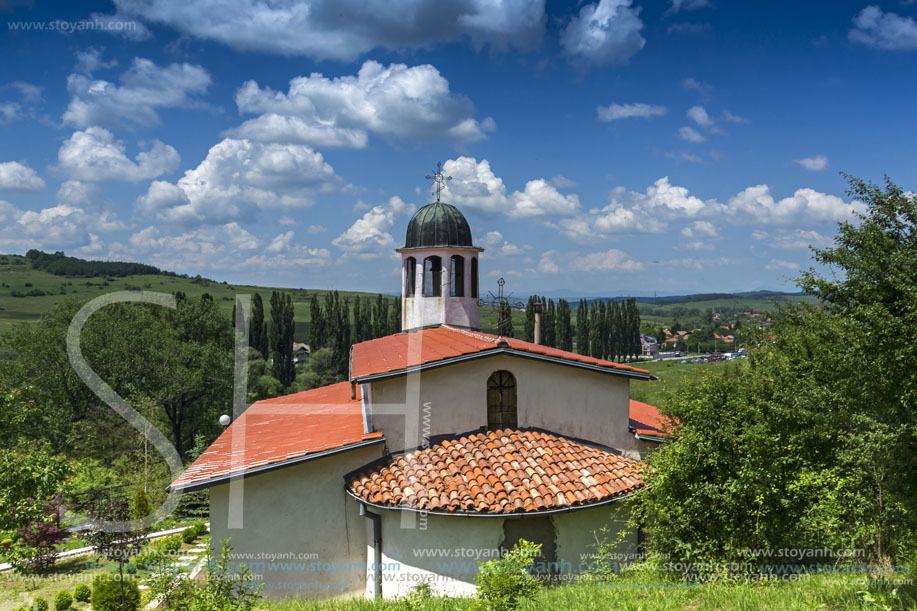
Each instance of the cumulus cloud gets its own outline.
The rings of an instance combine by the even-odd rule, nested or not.
[[[720,234],[714,224],[708,221],[694,221],[686,226],[680,231],[680,235],[687,240],[683,246],[690,250],[712,250],[715,248],[714,243],[720,239]]]
[[[501,233],[497,231],[491,231],[486,233],[484,237],[478,240],[478,244],[486,248],[489,252],[504,255],[518,255],[523,253],[523,248],[520,247],[507,241]]]
[[[102,233],[125,227],[111,213],[101,216],[89,213],[76,206],[59,203],[55,206],[37,210],[20,210],[8,202],[0,201],[0,252],[23,251],[31,248],[70,249],[86,246],[92,243],[92,233]]]
[[[205,106],[196,96],[205,92],[211,83],[211,77],[203,67],[186,63],[174,63],[162,68],[148,59],[135,58],[131,68],[120,76],[121,85],[104,80],[93,79],[88,74],[74,73],[67,78],[67,89],[71,98],[63,117],[63,122],[77,127],[98,126],[118,127],[132,123],[142,125],[154,125],[159,123],[158,108],[181,107],[201,107]],[[98,67],[98,60],[84,56],[77,60],[85,68]]]
[[[431,65],[407,66],[403,64],[392,64],[387,67],[374,61],[366,61],[356,75],[329,79],[318,73],[292,79],[286,93],[260,87],[255,81],[247,81],[236,93],[236,102],[240,112],[259,115],[226,132],[228,136],[268,142],[284,142],[306,144],[314,146],[363,148],[367,146],[369,132],[385,137],[422,141],[451,141],[464,142],[481,140],[496,127],[492,118],[475,120],[473,103],[465,97],[451,92],[448,81]]]
[[[679,129],[677,133],[680,139],[695,143],[701,143],[707,140],[699,131],[692,127],[688,126],[684,126]]]
[[[40,191],[44,189],[45,183],[30,166],[14,161],[8,162],[0,162],[0,189],[7,190],[30,191]]]
[[[574,194],[565,195],[559,192],[556,186],[551,181],[541,178],[528,181],[522,191],[515,191],[508,195],[503,180],[494,174],[488,161],[463,156],[446,162],[443,167],[444,172],[452,176],[453,180],[448,183],[446,195],[449,201],[462,208],[474,209],[487,215],[502,213],[512,218],[523,218],[572,215],[580,209],[579,197]]]
[[[413,209],[400,198],[396,196],[389,199],[385,204],[374,206],[344,232],[332,241],[332,245],[345,250],[350,254],[374,254],[380,251],[396,248],[398,245],[390,232],[394,225],[396,216],[401,215]]]
[[[407,49],[468,39],[476,49],[487,45],[496,50],[511,48],[530,49],[539,44],[543,36],[545,19],[544,0],[512,0],[505,2],[486,0],[443,0],[434,4],[420,0],[371,0],[356,2],[349,0],[275,0],[268,2],[245,0],[221,5],[215,9],[213,4],[204,0],[177,2],[169,0],[115,0],[118,18],[140,17],[150,22],[170,26],[187,35],[208,40],[214,40],[242,51],[259,51],[293,56],[302,55],[321,60],[351,61],[376,48]]]
[[[710,6],[709,0],[671,0],[671,6],[669,10],[676,13],[682,10],[689,11],[704,8]]]
[[[550,274],[568,273],[574,271],[590,273],[595,272],[624,271],[642,271],[643,265],[639,262],[635,261],[626,253],[616,248],[600,252],[589,253],[582,255],[563,255],[555,250],[550,250],[543,253],[538,264],[538,270],[543,273]]]
[[[340,179],[321,154],[306,146],[300,145],[263,144],[246,140],[224,139],[209,150],[206,158],[195,168],[187,170],[177,182],[154,181],[146,193],[136,200],[138,210],[162,220],[184,223],[221,223],[253,217],[260,209],[292,209],[312,206],[315,193],[332,190]]]
[[[695,78],[691,77],[684,79],[681,83],[683,88],[688,91],[692,91],[698,94],[702,97],[709,97],[712,93],[712,87],[706,83],[702,82]]]
[[[138,153],[133,162],[126,156],[124,143],[116,140],[111,132],[101,127],[90,127],[83,131],[76,131],[62,145],[58,152],[58,169],[72,179],[92,182],[111,181],[137,182],[157,177],[176,169],[180,161],[180,156],[174,148],[155,139],[149,150]]]
[[[734,123],[748,123],[748,120],[743,117],[734,114],[727,110],[724,110],[722,116],[723,120]]]
[[[601,65],[625,63],[644,46],[645,40],[640,33],[644,25],[639,17],[640,7],[631,7],[631,0],[599,0],[599,2],[585,5],[561,33],[560,41],[563,52],[571,62],[589,65]]]
[[[814,171],[820,171],[826,169],[828,166],[828,158],[824,155],[819,155],[795,160],[792,162],[807,170]]]
[[[798,189],[792,196],[775,201],[767,185],[756,185],[746,189],[728,200],[726,211],[733,222],[773,224],[807,223],[811,224],[839,222],[853,218],[856,213],[865,213],[866,207],[859,201],[845,202],[839,197],[819,192],[809,188]]]
[[[107,61],[103,59],[101,50],[91,47],[76,51],[76,63],[74,67],[75,71],[86,75],[90,75],[94,72],[101,69],[107,69],[115,67],[118,63],[115,59]]]
[[[667,110],[664,106],[645,104],[647,103],[637,103],[620,105],[615,102],[610,105],[605,107],[597,107],[598,120],[608,122],[626,118],[649,118],[666,114]]]
[[[770,260],[770,262],[764,266],[764,269],[773,271],[778,270],[797,272],[800,270],[800,266],[796,263],[774,258]]]
[[[917,50],[917,23],[912,17],[906,17],[893,13],[884,13],[878,6],[870,5],[862,9],[853,21],[855,27],[848,32],[849,40],[884,50]]]
[[[783,250],[788,249],[792,249],[823,248],[831,244],[832,240],[831,236],[826,236],[814,230],[795,229],[789,230],[768,232],[763,230],[754,230],[751,235],[754,240],[763,242],[769,247]]]

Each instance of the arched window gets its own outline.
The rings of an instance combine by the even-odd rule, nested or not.
[[[408,257],[405,262],[405,267],[404,271],[405,275],[405,297],[413,297],[415,293],[416,283],[416,261],[414,257]]]
[[[442,294],[442,259],[438,256],[432,256],[425,259],[424,264],[423,293],[423,297],[440,297]]]
[[[471,258],[471,298],[478,298],[478,261],[476,257]]]
[[[457,255],[452,255],[451,261],[450,297],[464,297],[464,257]]]
[[[500,370],[493,373],[487,381],[487,404],[488,430],[494,430],[517,427],[516,380],[510,372],[504,370]]]

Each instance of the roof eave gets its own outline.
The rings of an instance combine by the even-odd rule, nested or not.
[[[634,370],[622,369],[598,365],[506,347],[495,347],[479,351],[390,371],[351,378],[353,382],[358,383],[370,382],[388,379],[437,368],[473,359],[490,357],[500,354],[505,354],[560,364],[617,376],[635,379],[648,380],[653,377],[649,374]]]
[[[592,503],[575,505],[555,509],[526,512],[512,512],[508,513],[465,511],[441,511],[419,508],[407,505],[384,505],[365,500],[352,492],[349,488],[345,488],[346,493],[360,503],[378,509],[419,513],[426,515],[473,518],[502,518],[506,519],[540,517],[547,515],[572,512],[604,506],[614,502],[625,500],[633,496],[645,488],[645,485],[624,494],[614,496],[608,499]]]
[[[179,491],[184,492],[192,492],[227,483],[235,479],[244,478],[291,466],[312,460],[325,457],[347,451],[386,442],[384,435],[378,437],[317,452],[309,453],[289,459],[219,476],[198,482],[193,482],[185,486],[173,487],[172,483],[166,488],[167,492]]]

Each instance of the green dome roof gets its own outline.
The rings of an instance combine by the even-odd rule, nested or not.
[[[404,248],[414,248],[452,246],[469,247],[473,246],[471,232],[468,222],[459,210],[454,206],[441,202],[435,202],[419,208],[408,224]]]

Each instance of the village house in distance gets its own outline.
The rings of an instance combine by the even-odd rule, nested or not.
[[[408,224],[402,255],[402,332],[353,345],[349,381],[252,404],[169,488],[186,491],[209,489],[212,545],[229,538],[235,557],[261,576],[268,597],[355,595],[395,597],[426,581],[440,594],[472,594],[477,560],[487,560],[522,538],[542,544],[544,572],[578,573],[598,530],[607,525],[615,534],[626,519],[618,501],[638,492],[642,484],[638,459],[664,439],[659,414],[654,407],[629,400],[629,383],[652,379],[646,370],[479,331],[479,260],[484,250],[474,245],[468,222],[457,208],[439,200],[443,176],[437,173],[436,201],[419,209]],[[622,546],[634,552],[636,533]]]

